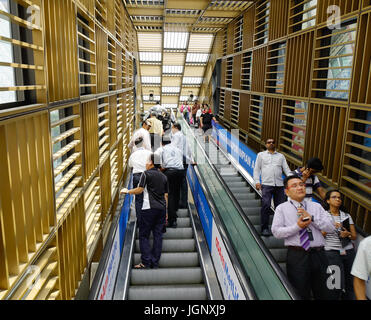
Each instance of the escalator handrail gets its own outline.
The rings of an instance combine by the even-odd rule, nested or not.
[[[210,160],[205,151],[202,147],[200,143],[194,135],[192,131],[190,130],[196,142],[199,146],[207,160],[213,172],[226,191],[228,195],[231,199],[235,207],[244,221],[249,230],[253,237],[274,271],[277,275],[279,279],[290,296],[290,297],[295,300],[300,298],[296,293],[294,288],[289,282],[286,276],[283,272],[267,247],[259,235],[254,227],[251,223],[246,217],[242,208],[233,194],[218,171]]]
[[[249,300],[258,300],[258,297],[255,291],[248,275],[242,266],[239,260],[238,255],[234,254],[234,249],[226,233],[224,224],[222,222],[219,217],[220,213],[212,198],[211,193],[206,183],[204,183],[203,178],[196,165],[194,169],[202,190],[206,197],[211,210],[211,212],[220,232],[224,242],[228,255],[233,263],[234,268],[237,270],[237,275],[240,281],[244,284],[242,288],[245,294]],[[218,213],[215,216],[214,212]]]
[[[216,175],[224,188],[231,199],[235,207],[238,209],[239,213],[259,246],[263,253],[266,257],[268,261],[277,275],[279,279],[284,286],[286,290],[290,295],[294,299],[299,299],[299,296],[297,295],[295,290],[278,264],[271,253],[258,233],[255,228],[246,216],[241,206],[238,201],[230,190],[228,186],[225,182],[223,178],[213,164],[212,165],[214,170],[213,171]]]

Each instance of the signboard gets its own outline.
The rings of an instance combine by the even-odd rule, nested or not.
[[[189,183],[204,232],[216,271],[218,279],[222,289],[224,299],[229,300],[247,300],[240,285],[232,263],[229,257],[221,236],[215,223],[207,200],[204,194],[195,172],[193,166],[189,166],[187,174]]]
[[[120,248],[120,239],[119,226],[118,226],[115,233],[115,237],[112,246],[110,254],[108,260],[107,267],[104,274],[101,287],[98,296],[98,300],[112,300],[113,292],[120,260],[121,255]]]
[[[213,227],[213,217],[207,201],[198,180],[193,166],[189,166],[187,174],[188,175],[188,179],[194,199],[196,208],[197,208],[207,242],[208,244],[209,250],[211,250],[212,233]]]
[[[214,265],[217,275],[223,294],[224,300],[247,300],[240,285],[237,276],[235,272],[231,261],[225,247],[219,232],[217,228],[214,223],[212,233],[212,245],[211,254]]]
[[[133,196],[126,194],[124,202],[121,212],[118,224],[114,233],[114,238],[110,252],[107,259],[106,268],[103,276],[99,293],[97,297],[98,300],[111,300],[113,296],[115,284],[120,262],[121,255],[123,249],[125,233],[128,220],[130,213],[130,209],[132,198]]]

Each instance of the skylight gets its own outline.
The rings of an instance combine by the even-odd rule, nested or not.
[[[202,84],[203,80],[203,77],[183,77],[183,84],[199,85]]]
[[[141,62],[161,62],[162,60],[162,53],[160,52],[139,52],[139,58]]]
[[[187,46],[189,34],[188,32],[164,32],[164,49],[178,49],[183,50],[187,48]]]
[[[168,86],[170,87],[162,87],[162,92],[165,93],[179,93],[180,91],[180,87],[172,87]]]
[[[188,53],[187,55],[186,62],[189,63],[207,63],[209,58],[209,54],[207,53]]]
[[[151,100],[149,95],[143,95],[143,101],[148,102],[153,102],[162,100],[160,99],[160,95],[154,95],[152,100]]]
[[[162,72],[165,74],[182,74],[183,72],[184,67],[182,66],[176,66],[164,65],[163,68]]]
[[[153,76],[142,76],[141,79],[142,84],[160,84],[161,82],[161,77]]]

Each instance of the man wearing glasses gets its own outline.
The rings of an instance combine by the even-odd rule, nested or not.
[[[273,197],[275,208],[280,204],[286,201],[284,191],[282,173],[284,172],[287,177],[292,174],[284,156],[280,153],[276,151],[275,140],[271,138],[266,140],[266,146],[267,150],[262,152],[258,153],[254,169],[254,178],[256,189],[262,191],[261,223],[261,236],[271,236],[272,234],[269,228],[269,216],[271,212],[271,200],[273,195]],[[259,181],[261,176],[261,182]]]
[[[324,249],[325,243],[321,230],[330,233],[335,232],[335,223],[320,204],[310,201],[305,200],[306,191],[305,184],[297,174],[284,178],[285,193],[290,199],[276,207],[272,225],[273,236],[279,239],[284,239],[285,246],[288,248],[287,253],[287,262],[286,266],[288,279],[297,291],[302,299],[311,299],[311,291],[315,299],[328,299],[327,275],[326,271],[328,264]]]

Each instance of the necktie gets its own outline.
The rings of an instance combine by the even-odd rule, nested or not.
[[[305,229],[300,230],[299,234],[300,238],[300,243],[301,247],[302,247],[307,251],[310,247],[310,243],[309,236],[307,230],[307,228],[303,228]],[[299,207],[302,207],[302,204],[300,204]]]

